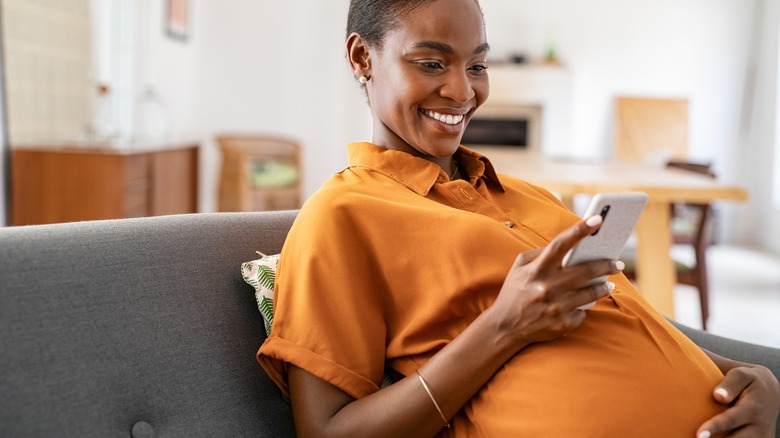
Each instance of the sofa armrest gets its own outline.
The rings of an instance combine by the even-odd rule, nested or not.
[[[673,321],[671,321],[675,326],[698,345],[703,348],[719,355],[735,360],[762,365],[768,367],[780,380],[780,349],[740,341],[719,336],[689,327]]]

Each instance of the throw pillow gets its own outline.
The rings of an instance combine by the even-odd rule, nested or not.
[[[261,258],[242,263],[241,266],[241,273],[244,280],[255,289],[255,295],[260,312],[263,318],[266,334],[268,337],[270,335],[271,327],[273,320],[275,276],[280,254],[270,255],[266,255],[258,251]],[[385,387],[390,385],[396,381],[386,369],[381,387]]]
[[[244,280],[255,289],[255,295],[258,306],[263,319],[266,335],[270,335],[271,327],[273,320],[273,316],[275,275],[279,258],[279,254],[271,255],[266,255],[258,252],[261,258],[242,263],[241,266],[241,273]]]

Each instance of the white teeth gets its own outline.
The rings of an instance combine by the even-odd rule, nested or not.
[[[464,119],[464,115],[445,115],[428,110],[424,111],[429,117],[433,118],[438,121],[451,125],[455,125],[460,123]]]

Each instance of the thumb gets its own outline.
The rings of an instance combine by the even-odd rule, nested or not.
[[[724,387],[720,385],[713,390],[713,398],[717,401],[722,404],[728,404],[732,403],[735,397],[734,395],[734,391],[731,391]]]
[[[713,398],[720,403],[725,404],[731,404],[739,395],[743,391],[752,383],[753,377],[746,369],[739,367],[728,371],[723,379],[713,390]]]

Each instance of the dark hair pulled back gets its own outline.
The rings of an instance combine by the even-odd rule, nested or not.
[[[399,18],[419,7],[432,3],[438,0],[351,0],[348,14],[346,36],[355,33],[359,34],[368,44],[380,49],[382,48],[386,35],[399,25]]]

